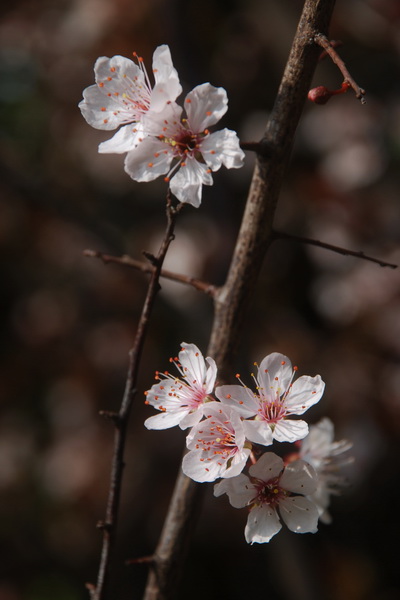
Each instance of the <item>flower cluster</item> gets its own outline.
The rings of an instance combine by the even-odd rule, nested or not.
[[[148,429],[163,429],[178,425],[183,429],[191,428],[186,440],[188,451],[181,466],[185,474],[197,482],[210,482],[221,479],[214,487],[214,496],[227,494],[230,502],[235,508],[248,507],[249,515],[245,531],[246,540],[250,543],[268,542],[281,528],[279,515],[290,530],[299,533],[316,532],[318,520],[329,522],[328,507],[330,495],[338,490],[344,482],[339,470],[347,460],[342,456],[352,445],[345,441],[333,442],[333,426],[328,418],[309,428],[305,421],[297,418],[320,400],[324,391],[324,383],[319,375],[314,377],[304,376],[294,379],[297,370],[286,356],[275,352],[267,356],[257,366],[257,373],[252,375],[254,387],[248,387],[237,377],[239,384],[216,386],[217,368],[214,360],[209,357],[205,359],[195,344],[182,343],[178,357],[169,360],[178,368],[179,377],[168,372],[156,373],[157,382],[146,393],[146,403],[161,411],[144,422]],[[274,441],[295,443],[297,450],[282,459],[273,452],[264,451],[264,447],[273,445]],[[245,475],[248,463],[252,464]]]
[[[153,87],[141,57],[134,54],[137,62],[121,56],[98,58],[94,67],[96,84],[85,89],[79,107],[86,121],[95,128],[109,130],[120,128],[111,139],[100,144],[99,153],[126,153],[125,170],[135,182],[149,182],[164,174],[172,192],[180,201],[197,207],[201,204],[202,185],[213,185],[211,172],[216,171],[223,165],[228,168],[242,167],[244,155],[235,132],[227,129],[210,134],[209,128],[217,123],[226,112],[228,101],[226,91],[206,83],[199,85],[186,95],[184,102],[186,116],[183,116],[183,108],[175,102],[182,90],[176,70],[173,66],[169,46],[161,45],[153,53],[153,71],[155,83]]]

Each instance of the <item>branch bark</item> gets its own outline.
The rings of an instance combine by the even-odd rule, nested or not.
[[[222,381],[228,372],[236,349],[246,308],[253,293],[265,254],[274,237],[273,222],[276,206],[284,175],[290,156],[296,130],[319,55],[319,48],[314,42],[314,36],[318,33],[326,34],[335,2],[335,0],[306,0],[276,100],[260,146],[240,231],[226,282],[217,292],[214,298],[215,315],[207,354],[216,360],[219,371],[219,380]],[[144,600],[171,600],[176,598],[179,579],[201,496],[201,484],[197,484],[180,472],[148,579]]]

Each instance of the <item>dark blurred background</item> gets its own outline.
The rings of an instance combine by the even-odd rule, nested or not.
[[[98,155],[97,145],[112,135],[89,127],[77,108],[83,89],[94,82],[93,65],[98,56],[142,54],[150,70],[153,48],[168,42],[185,91],[205,81],[226,88],[231,103],[221,125],[237,130],[243,142],[259,139],[272,106],[303,2],[299,0],[206,0],[197,3],[178,0],[64,0],[59,2],[27,0],[3,6],[0,24],[0,222],[1,331],[0,394],[0,600],[82,600],[88,597],[84,582],[95,581],[101,540],[94,524],[104,516],[113,438],[112,426],[98,417],[98,409],[118,409],[123,391],[128,355],[145,292],[146,276],[82,256],[85,247],[140,258],[142,250],[155,251],[164,227],[165,183],[136,184],[123,172],[123,155]],[[397,543],[399,532],[397,447],[400,427],[400,272],[289,241],[278,241],[269,252],[245,326],[237,367],[245,381],[253,363],[272,351],[286,353],[299,368],[299,374],[321,374],[327,385],[323,400],[307,414],[313,423],[326,414],[334,421],[338,437],[352,439],[355,462],[348,470],[349,487],[332,505],[333,522],[315,535],[280,534],[268,545],[247,546],[243,533],[247,513],[230,508],[226,498],[214,499],[208,485],[179,599],[265,597],[275,600],[391,600],[399,597]],[[293,158],[277,211],[277,229],[365,252],[389,262],[400,263],[399,161],[400,155],[400,3],[396,0],[338,0],[330,36],[343,42],[340,52],[356,81],[368,91],[365,107],[350,92],[321,107],[308,103],[299,129]],[[177,283],[165,282],[154,312],[129,433],[114,582],[114,599],[140,599],[147,571],[145,566],[123,566],[126,559],[150,554],[155,547],[177,472],[186,434],[180,430],[146,431],[142,421],[154,412],[143,404],[143,391],[152,386],[154,370],[168,368],[168,357],[177,353],[181,341],[194,342],[205,352],[212,316],[210,299]],[[222,284],[235,239],[252,171],[253,157],[248,153],[244,169],[215,173],[213,187],[204,189],[201,209],[186,208],[181,216],[166,267]],[[327,59],[316,70],[314,84],[340,88],[341,75]]]

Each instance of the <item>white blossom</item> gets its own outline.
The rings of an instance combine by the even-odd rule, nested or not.
[[[331,523],[331,517],[327,509],[329,505],[331,495],[340,493],[339,489],[345,485],[345,480],[341,471],[344,465],[352,461],[352,457],[344,456],[353,445],[346,440],[334,441],[334,426],[330,419],[324,417],[316,424],[310,426],[310,430],[307,436],[301,443],[301,449],[297,456],[312,465],[317,473],[318,477],[318,484],[315,491],[310,497],[317,506],[319,511],[319,517],[322,522],[327,523]]]
[[[195,87],[185,98],[186,117],[182,118],[183,109],[174,102],[169,103],[162,112],[149,114],[143,119],[144,129],[147,135],[135,149],[128,153],[125,160],[125,169],[132,179],[141,182],[151,181],[164,174],[172,192],[181,202],[193,204],[194,208],[200,206],[202,195],[202,185],[212,185],[213,181],[211,172],[216,171],[223,165],[227,168],[240,168],[243,164],[244,154],[239,145],[239,141],[235,132],[228,129],[210,133],[208,128],[216,123],[226,112],[228,102],[226,92],[223,88],[217,88],[208,83]]]
[[[313,377],[303,376],[292,382],[297,367],[292,368],[290,360],[284,355],[277,353],[272,353],[264,358],[258,368],[258,376],[253,376],[255,383],[255,392],[243,385],[226,385],[217,387],[215,393],[218,399],[225,404],[235,407],[244,420],[244,427],[247,439],[255,443],[266,445],[271,445],[274,439],[280,442],[293,442],[305,437],[308,432],[308,426],[305,421],[292,419],[292,415],[301,415],[309,408],[320,400],[324,390],[324,383],[319,375]]]
[[[148,418],[145,422],[145,426],[149,429],[164,429],[179,425],[182,430],[199,422],[203,415],[205,403],[210,400],[209,396],[213,391],[217,373],[217,368],[214,360],[208,356],[205,360],[197,345],[182,343],[179,358],[169,359],[174,363],[180,374],[181,378],[172,375],[168,373],[157,373],[158,383],[153,385],[151,389],[146,392],[146,403],[158,409],[161,413]]]
[[[198,482],[215,481],[218,477],[229,478],[238,475],[245,466],[251,450],[246,443],[242,422],[236,411],[218,402],[207,403],[204,412],[205,419],[193,427],[187,438],[187,446],[190,450],[184,457],[182,465],[183,472],[189,477]]]
[[[142,59],[136,56],[138,64],[125,57],[117,55],[111,58],[105,57],[98,58],[94,66],[96,84],[85,89],[79,107],[84,117],[89,124],[97,129],[112,130],[120,127],[116,134],[109,140],[99,145],[99,153],[121,153],[128,152],[134,148],[144,136],[143,123],[143,118],[146,114],[157,113],[163,110],[167,102],[174,101],[182,90],[176,70],[173,66],[169,49],[167,45],[157,47],[153,55],[153,71],[155,84],[153,88]]]
[[[243,473],[232,479],[225,479],[214,486],[214,495],[219,496],[226,493],[232,506],[239,508],[248,506],[250,510],[245,530],[245,538],[248,543],[262,543],[269,542],[274,535],[281,529],[280,516],[291,531],[298,533],[317,532],[318,510],[314,503],[304,496],[314,493],[317,485],[317,477],[313,468],[303,460],[298,460],[285,467],[282,459],[273,453],[265,452],[249,470],[249,478]]]

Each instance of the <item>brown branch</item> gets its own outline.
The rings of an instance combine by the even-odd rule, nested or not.
[[[220,383],[229,371],[238,342],[244,317],[250,298],[253,293],[265,254],[274,237],[272,226],[279,193],[290,156],[296,130],[318,58],[318,48],[313,42],[315,31],[327,31],[335,0],[306,0],[275,104],[271,113],[262,142],[263,147],[268,148],[268,156],[258,152],[256,164],[240,231],[226,282],[218,291],[215,297],[215,315],[207,354],[215,358],[218,366]],[[201,496],[202,487],[180,472],[177,481],[159,543],[154,554],[155,563],[150,572],[144,600],[175,600],[180,576],[184,569],[184,560]]]
[[[102,252],[89,249],[83,250],[83,255],[87,257],[92,257],[101,259],[105,264],[112,263],[130,267],[144,273],[153,274],[155,266],[132,258],[126,255],[119,257],[102,253]],[[216,286],[196,278],[173,272],[165,269],[161,269],[160,277],[181,283],[189,285],[198,290],[210,296],[214,296],[217,290]]]
[[[382,267],[388,267],[394,269],[398,268],[398,265],[391,263],[366,255],[361,251],[354,251],[320,241],[290,234],[275,231],[274,233],[275,239],[288,239],[302,243],[312,245],[326,249],[345,256],[351,256],[375,263]]]
[[[132,402],[136,392],[136,384],[139,366],[150,317],[159,286],[159,281],[162,265],[169,247],[174,237],[174,228],[177,215],[182,205],[178,205],[176,209],[172,207],[170,194],[167,196],[167,223],[166,230],[157,255],[155,258],[148,287],[133,346],[129,353],[129,361],[125,388],[119,412],[101,411],[102,415],[112,420],[115,426],[114,443],[114,448],[110,479],[110,484],[105,519],[98,524],[103,533],[103,541],[96,587],[92,584],[86,584],[92,600],[105,600],[109,586],[110,574],[110,565],[112,557],[115,538],[124,464],[124,454],[126,434]]]
[[[344,78],[344,81],[349,83],[353,89],[357,97],[361,102],[364,105],[366,101],[364,97],[366,92],[358,85],[352,77],[347,68],[344,62],[340,57],[336,51],[333,45],[326,36],[320,33],[314,34],[314,40],[316,44],[323,48],[340,70]]]

